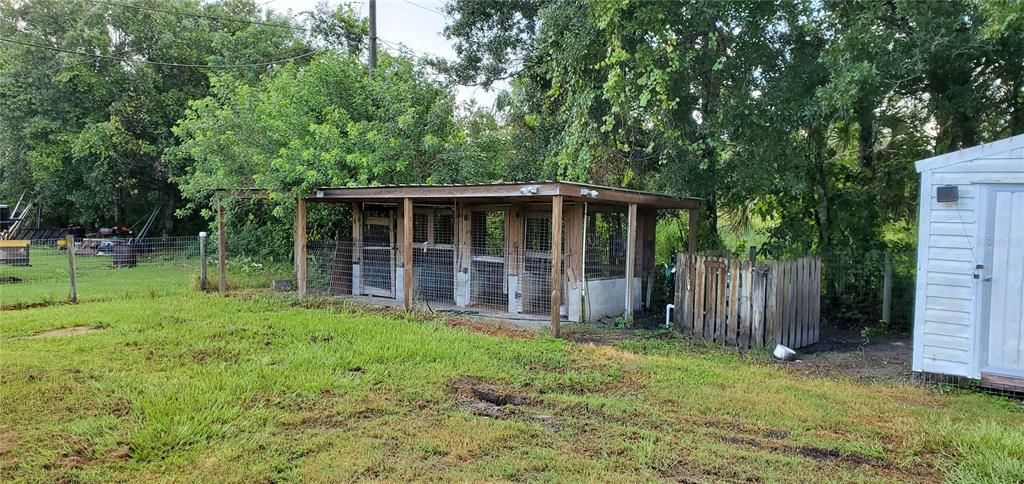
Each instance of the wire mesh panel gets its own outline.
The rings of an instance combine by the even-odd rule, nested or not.
[[[504,210],[493,210],[489,211],[476,211],[472,213],[471,220],[472,286],[472,304],[497,309],[507,308],[508,301],[506,271],[506,227]]]
[[[360,284],[361,293],[371,295],[394,297],[395,293],[395,277],[394,270],[396,266],[395,237],[391,218],[380,217],[367,217],[363,226],[362,243],[359,249],[361,251]]]
[[[521,258],[522,276],[522,312],[530,314],[543,314],[550,313],[551,305],[551,267],[552,263],[551,242],[551,220],[549,216],[528,215],[523,221],[524,244],[522,254],[514,254],[517,259]]]
[[[307,289],[310,293],[339,296],[353,294],[353,242],[347,241],[319,241],[307,243]]]
[[[621,278],[625,276],[627,244],[626,237],[626,214],[619,212],[593,212],[586,216],[585,263],[586,279]]]
[[[0,306],[7,308],[57,301],[67,300],[69,295],[69,266],[67,254],[63,247],[64,239],[41,239],[29,241],[3,241],[4,245],[0,247]]]
[[[454,216],[450,208],[416,208],[414,214],[413,241],[414,251],[413,255],[414,293],[417,300],[454,304],[455,276]]]
[[[201,267],[200,250],[200,238],[196,236],[138,238],[97,238],[89,237],[75,240],[74,246],[69,246],[66,239],[49,239],[29,241],[6,241],[11,245],[24,246],[23,257],[11,259],[12,251],[5,251],[7,260],[0,260],[0,306],[9,307],[67,301],[70,297],[71,289],[70,251],[74,256],[77,293],[77,300],[83,301],[142,296],[153,297],[199,289]],[[270,263],[237,258],[229,260],[229,271],[234,276],[233,285],[237,287],[268,286],[271,278]],[[207,240],[207,249],[210,279],[216,282],[216,241]]]

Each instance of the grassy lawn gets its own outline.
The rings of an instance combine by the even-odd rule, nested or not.
[[[689,480],[984,481],[1014,482],[1024,480],[1024,411],[1010,400],[968,392],[939,392],[927,386],[867,384],[801,377],[769,363],[766,355],[742,356],[673,339],[626,341],[613,348],[584,345],[539,336],[532,338],[487,335],[436,321],[312,302],[303,307],[290,300],[264,295],[223,299],[213,295],[178,294],[4,311],[0,321],[0,480],[319,481],[356,480]],[[47,330],[81,326],[93,329],[79,334],[44,335]],[[488,394],[518,401],[499,407],[482,404]]]

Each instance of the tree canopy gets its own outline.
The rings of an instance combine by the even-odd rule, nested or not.
[[[704,230],[717,235],[721,216],[734,226],[764,220],[765,250],[775,253],[864,249],[914,240],[905,235],[915,216],[916,186],[913,160],[1023,132],[1024,66],[1020,51],[1024,43],[1019,2],[809,1],[630,1],[626,0],[490,2],[485,0],[460,0],[448,3],[447,13],[454,19],[445,30],[460,55],[457,61],[438,64],[455,79],[487,85],[509,77],[539,141],[555,176],[700,196],[707,200]],[[535,129],[548,123],[562,127],[556,130]]]
[[[52,221],[126,222],[158,204],[185,217],[207,207],[214,188],[255,187],[270,190],[277,216],[286,218],[293,196],[320,185],[515,180],[561,178],[703,197],[707,201],[702,223],[706,248],[738,249],[748,241],[727,234],[756,232],[765,254],[858,253],[887,246],[912,245],[917,186],[913,160],[1024,132],[1024,18],[1019,0],[923,2],[903,0],[636,1],[622,0],[451,0],[444,9],[457,59],[443,60],[383,53],[377,73],[366,67],[367,25],[351,6],[326,7],[291,17],[259,8],[252,0],[122,2],[32,0],[0,3],[0,146],[0,195],[11,199],[26,189],[45,202]],[[490,86],[502,79],[512,84],[493,107],[457,106],[451,89],[454,84]]]

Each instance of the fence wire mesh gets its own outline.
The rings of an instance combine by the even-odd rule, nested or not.
[[[413,302],[418,307],[436,310],[473,311],[535,315],[550,314],[552,262],[550,252],[525,248],[518,250],[475,250],[473,246],[439,245],[424,242],[414,244],[412,256]],[[396,245],[385,246],[347,241],[314,241],[307,245],[307,290],[312,294],[339,296],[359,296],[377,298],[380,304],[404,304],[404,282],[408,273],[404,265],[404,248]],[[565,278],[564,267],[570,254],[565,253],[561,264],[563,304],[572,281]]]
[[[913,325],[916,267],[916,250],[895,250],[891,251],[873,251],[860,254],[855,257],[847,254],[822,257],[822,314],[825,324],[840,328],[880,327],[884,331],[899,333],[909,331]],[[884,318],[885,281],[887,269],[891,277],[891,299],[889,319]]]
[[[10,241],[0,249],[0,307],[7,309],[71,301],[71,258],[68,250],[73,251],[77,301],[90,301],[137,297],[155,297],[200,289],[201,259],[200,238],[195,236],[138,239],[86,238],[76,240],[73,247],[68,246],[68,239],[42,239],[27,241]],[[234,257],[227,260],[228,284],[233,287],[269,286],[270,279],[282,273],[290,279],[290,266],[281,271],[279,267],[254,261],[244,257]],[[216,238],[210,237],[205,240],[208,266],[208,289],[216,290],[218,283]]]

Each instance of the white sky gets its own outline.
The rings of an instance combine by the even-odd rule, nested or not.
[[[448,40],[444,36],[442,32],[448,20],[443,14],[444,0],[377,0],[377,25],[378,37],[383,41],[377,45],[379,49],[395,51],[388,43],[403,45],[413,50],[415,54],[439,56],[454,59],[455,55]],[[497,94],[496,90],[487,91],[483,88],[459,86],[456,90],[456,98],[460,103],[473,99],[481,106],[492,107]],[[264,9],[272,9],[279,12],[290,10],[294,13],[315,8],[316,4],[324,0],[271,0],[262,2]],[[368,14],[368,2],[364,0],[350,1],[364,18]],[[349,2],[341,0],[326,0],[332,7]],[[507,82],[498,87],[502,89],[507,88]]]

